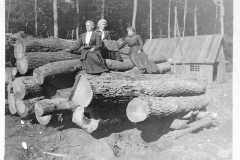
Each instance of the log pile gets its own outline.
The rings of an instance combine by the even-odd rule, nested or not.
[[[107,59],[106,64],[112,72],[99,75],[88,75],[81,71],[82,66],[78,55],[63,51],[66,48],[76,43],[59,39],[51,39],[39,40],[35,38],[17,40],[14,49],[14,54],[17,64],[17,69],[8,69],[6,81],[7,99],[9,105],[9,109],[12,114],[17,114],[23,117],[29,117],[34,114],[40,124],[47,125],[51,119],[52,115],[66,112],[72,114],[72,121],[90,133],[97,129],[101,122],[101,115],[97,113],[100,109],[95,110],[88,109],[88,106],[95,105],[97,106],[102,103],[115,104],[120,107],[125,106],[123,114],[130,121],[135,123],[145,121],[148,117],[155,116],[161,117],[174,116],[179,119],[188,119],[192,116],[197,115],[199,110],[204,110],[209,103],[209,99],[205,96],[206,88],[206,84],[197,81],[191,78],[178,75],[168,74],[163,74],[169,71],[171,67],[164,56],[152,57],[159,68],[160,74],[144,74],[134,66],[133,62],[129,59],[124,59],[123,62]],[[38,46],[46,46],[39,49],[33,49]],[[23,75],[30,71],[30,76]],[[21,74],[16,76],[17,71]],[[182,127],[172,127],[176,129]],[[27,51],[35,51],[33,52],[25,52]],[[45,49],[50,47],[51,49]]]

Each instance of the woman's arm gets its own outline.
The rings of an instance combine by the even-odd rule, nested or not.
[[[77,44],[72,47],[68,49],[71,53],[77,50],[83,45],[82,38],[82,33],[79,37],[79,41],[78,39]]]
[[[127,44],[125,38],[123,39],[123,43],[118,46],[119,51],[121,49]]]

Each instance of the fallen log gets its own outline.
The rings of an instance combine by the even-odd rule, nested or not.
[[[166,56],[162,54],[155,54],[147,53],[148,59],[149,59],[155,63],[156,64],[161,63],[169,61],[168,60]]]
[[[36,83],[36,82],[33,77],[34,76],[27,76],[23,77],[20,77],[16,78],[13,82],[13,91],[16,99],[21,100],[33,98],[37,97],[44,96],[45,93],[42,87]]]
[[[63,39],[57,38],[45,38],[39,39],[41,38],[26,37],[28,38],[24,38],[24,42],[26,45],[26,51],[29,52],[34,52],[39,51],[43,52],[54,51],[59,51],[64,50],[66,49],[75,47],[77,45],[77,41]]]
[[[46,79],[51,79],[51,77],[56,77],[56,75],[61,75],[75,73],[81,70],[82,66],[81,61],[80,61],[77,59],[72,59],[74,60],[70,60],[60,61],[46,64],[33,70],[33,75],[37,83],[41,85],[44,81]],[[130,59],[127,59],[123,62],[107,59],[106,62],[107,67],[111,70],[124,71],[128,70],[134,67],[134,65]]]
[[[171,69],[171,64],[168,62],[163,62],[165,63],[161,63],[157,64],[157,66],[159,70],[158,74],[163,74],[170,71]],[[136,67],[135,67],[130,70],[126,71],[126,73],[133,74],[144,74],[144,72],[140,70]]]
[[[159,97],[174,96],[187,96],[200,95],[205,93],[206,89],[206,84],[200,83],[190,78],[174,75],[164,74],[160,74],[152,75],[154,74],[133,75],[125,73],[104,73],[99,76],[89,75],[87,76],[88,80],[92,86],[93,91],[95,95],[101,95],[105,97],[126,97],[149,96]]]
[[[162,98],[158,97],[138,97],[131,100],[128,105],[126,111],[128,119],[133,122],[139,122],[143,121],[148,117],[152,115],[160,116],[161,117],[165,116],[183,114],[193,110],[198,110],[204,108],[208,105],[209,101],[209,98],[204,95],[199,95],[201,96],[183,97],[166,97]]]
[[[59,52],[27,52],[26,55],[25,55],[28,62],[28,70],[29,70],[33,71],[34,69],[47,64],[50,63],[60,61],[75,59],[78,59],[79,61],[80,55],[76,54],[73,54],[69,52],[61,51]]]
[[[123,62],[114,60],[106,59],[106,64],[109,69],[113,71],[126,71],[131,69],[135,66],[131,60],[129,59],[124,59]]]
[[[16,110],[19,116],[24,117],[26,117],[27,115],[31,115],[36,112],[34,112],[34,107],[36,102],[40,102],[39,101],[44,99],[44,96],[40,96],[42,97],[31,98],[33,99],[22,100],[16,99]]]
[[[170,137],[174,137],[174,139],[176,139],[188,133],[190,133],[201,128],[207,128],[211,126],[212,125],[212,121],[211,118],[206,118],[208,117],[204,118],[200,120],[193,122],[189,124],[188,124],[187,128],[186,128],[182,130],[176,130],[171,132],[166,135]]]
[[[73,60],[59,61],[57,62],[49,63],[45,65],[38,68],[34,69],[33,74],[33,76],[37,84],[43,84],[44,80],[55,76],[57,75],[64,74],[76,73],[81,70],[82,66],[81,62],[79,59],[75,59]]]

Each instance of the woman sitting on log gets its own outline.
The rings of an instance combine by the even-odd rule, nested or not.
[[[86,71],[86,73],[93,74],[97,74],[109,71],[107,67],[106,68],[104,60],[102,57],[100,53],[100,50],[102,45],[101,36],[100,36],[95,32],[93,32],[94,24],[94,22],[89,20],[85,22],[86,26],[86,30],[88,31],[79,36],[78,44],[77,45],[69,49],[70,52],[72,52],[76,51],[81,54],[80,59],[80,60],[82,63],[82,69]]]
[[[129,27],[128,29],[127,27],[128,35],[128,36],[124,38],[124,42],[119,46],[119,49],[123,48],[126,44],[130,47],[129,53],[128,53],[130,58],[133,62],[137,68],[145,73],[158,73],[159,71],[157,65],[147,58],[147,56],[142,49],[143,45],[143,43],[142,39],[138,34],[137,36],[136,31],[134,27]]]
[[[109,31],[107,31],[105,30],[107,26],[107,21],[104,19],[100,19],[98,22],[98,28],[95,32],[100,36],[101,36],[102,42],[102,46],[101,51],[102,57],[106,59],[121,60],[120,53],[117,46],[117,42],[116,41],[112,41],[110,35]]]

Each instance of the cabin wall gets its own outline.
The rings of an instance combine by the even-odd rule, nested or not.
[[[213,65],[209,64],[185,64],[185,66],[181,64],[176,64],[175,67],[175,73],[177,74],[181,74],[190,76],[196,78],[198,80],[204,80],[208,83],[212,83],[213,81]],[[173,72],[174,70],[174,66],[172,63],[171,68]]]
[[[226,72],[226,63],[222,62],[219,62],[217,70],[217,73],[218,71],[216,81],[219,82],[226,82],[225,76]]]

